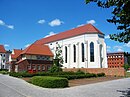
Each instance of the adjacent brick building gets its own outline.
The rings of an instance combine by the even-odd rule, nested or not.
[[[25,49],[24,50],[20,50],[14,49],[10,57],[10,71],[21,72],[21,71],[36,72],[41,71],[39,72],[43,71],[47,71],[52,65],[53,61],[52,62],[53,56],[53,55],[48,46],[47,45],[43,45],[33,44],[31,45]]]
[[[129,61],[128,56],[129,58],[130,54],[127,53],[127,54],[123,52],[118,52],[114,53],[109,53],[107,54],[107,58],[108,62],[107,60],[108,64],[108,68],[118,68],[123,67],[124,64],[128,64],[128,59]]]

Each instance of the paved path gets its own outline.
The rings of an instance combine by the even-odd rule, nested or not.
[[[123,93],[123,94],[130,94],[130,89],[127,91],[130,87],[130,78],[120,79],[111,81],[103,82],[92,84],[85,85],[68,88],[62,89],[51,89],[43,88],[36,86],[33,85],[28,83],[23,80],[17,78],[11,77],[7,75],[1,75],[0,73],[0,97],[118,97],[122,96],[123,97],[129,97],[127,96],[123,96],[121,92],[118,91],[123,91]],[[124,92],[126,91],[128,92],[126,93]]]

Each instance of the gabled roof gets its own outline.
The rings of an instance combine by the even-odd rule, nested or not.
[[[90,24],[86,24],[86,25],[75,28],[61,33],[48,37],[41,39],[35,42],[35,44],[46,44],[47,43],[56,41],[68,38],[73,37],[78,35],[87,34],[92,34],[97,33],[95,34],[100,34],[104,35],[104,34],[92,25]]]
[[[0,45],[0,53],[6,53],[6,51],[3,45]]]
[[[21,54],[34,55],[40,55],[53,56],[53,54],[48,46],[46,45],[33,44],[31,45],[22,51]]]
[[[18,49],[14,49],[14,54],[11,54],[11,58],[14,59],[16,59],[20,54],[23,50]]]

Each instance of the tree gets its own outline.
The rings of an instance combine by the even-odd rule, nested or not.
[[[113,7],[114,8],[112,12],[113,15],[111,19],[107,19],[108,22],[111,23],[115,23],[113,24],[117,25],[117,30],[120,30],[121,32],[114,34],[110,34],[110,39],[121,42],[128,43],[130,40],[130,10],[129,6],[130,4],[130,0],[105,0],[107,1],[103,0],[86,0],[86,4],[87,4],[91,2],[96,2],[98,6],[98,7],[107,8]]]
[[[61,72],[62,71],[62,67],[61,69],[63,63],[63,59],[61,46],[58,44],[57,45],[55,52],[55,58],[53,60],[54,64],[49,70],[49,72],[53,73],[56,72]]]
[[[124,64],[124,66],[123,66],[126,71],[129,70],[130,66],[128,64]]]
[[[55,65],[62,67],[63,61],[62,50],[60,45],[58,43],[55,51],[55,56],[54,60],[57,60],[59,62],[55,62]]]

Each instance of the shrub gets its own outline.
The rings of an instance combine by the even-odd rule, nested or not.
[[[61,72],[62,70],[63,69],[58,66],[54,65],[49,69],[50,74],[51,73],[57,72]]]
[[[4,70],[0,71],[0,74],[8,74],[8,71],[2,71]]]
[[[100,77],[105,76],[105,73],[99,73],[98,72],[97,77]]]
[[[97,75],[93,73],[87,73],[86,76],[86,78],[97,77]]]
[[[35,75],[31,74],[30,74],[26,72],[10,72],[9,75],[15,77],[31,77]]]
[[[68,79],[64,78],[57,77],[43,76],[45,77],[39,76],[34,76],[36,77],[32,77],[30,81],[32,84],[47,88],[63,88],[68,86]]]
[[[74,73],[78,74],[86,74],[84,72],[79,69],[77,72]]]

